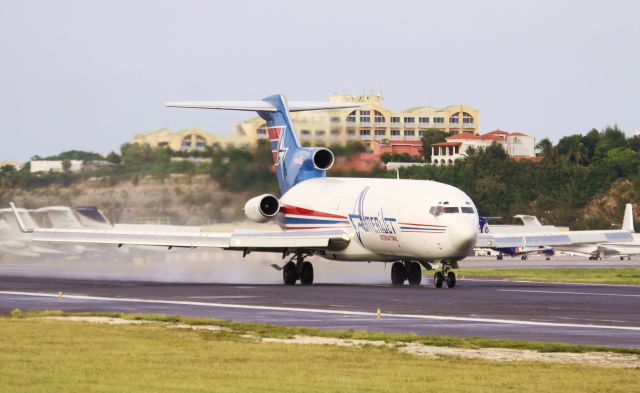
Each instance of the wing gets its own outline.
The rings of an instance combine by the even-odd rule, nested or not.
[[[177,231],[173,232],[166,230],[156,232],[152,231],[115,230],[83,230],[61,229],[35,229],[31,231],[32,241],[49,242],[88,243],[123,245],[136,245],[193,248],[201,247],[216,248],[228,250],[283,252],[297,250],[314,250],[339,249],[343,248],[348,244],[350,239],[348,234],[342,230],[298,231],[285,231],[238,232],[226,233],[204,232],[193,233]]]
[[[505,233],[482,233],[478,235],[476,247],[498,248],[517,247],[534,247],[545,246],[549,247],[586,244],[595,244],[617,242],[633,242],[633,237],[630,232],[623,230],[604,230],[602,231],[558,231],[543,233],[513,233],[509,234]]]

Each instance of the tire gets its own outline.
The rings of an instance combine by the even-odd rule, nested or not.
[[[447,285],[448,288],[452,288],[455,287],[456,283],[456,277],[455,273],[450,271],[450,272],[447,273],[447,277],[446,281]]]
[[[298,274],[297,269],[295,263],[291,262],[288,262],[283,268],[283,281],[285,285],[295,285],[295,284],[298,279]]]
[[[309,285],[313,284],[314,277],[314,273],[313,266],[310,262],[305,261],[302,265],[301,271],[300,274],[300,281],[302,285]]]
[[[408,266],[407,276],[409,283],[409,285],[415,286],[420,285],[422,277],[421,265],[417,262],[410,262]]]
[[[444,276],[442,272],[436,272],[434,275],[434,286],[437,288],[441,288],[443,284],[444,278]]]
[[[391,280],[393,285],[397,285],[398,286],[403,285],[407,277],[407,273],[404,264],[401,262],[394,262],[392,266],[391,273]]]

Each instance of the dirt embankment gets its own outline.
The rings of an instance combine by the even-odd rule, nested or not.
[[[615,228],[620,228],[622,222],[624,210],[627,203],[632,203],[634,213],[634,217],[639,217],[640,210],[640,203],[638,203],[639,191],[635,189],[632,181],[625,179],[614,182],[609,189],[604,190],[593,198],[578,212],[578,216],[576,222],[578,226],[596,226],[602,229]]]
[[[11,199],[20,207],[35,208],[57,205],[72,206],[98,206],[112,221],[120,223],[136,223],[149,222],[184,225],[204,225],[213,223],[233,221],[243,217],[242,206],[251,195],[247,193],[233,193],[221,190],[217,183],[205,175],[192,176],[179,174],[173,174],[164,179],[158,179],[148,176],[135,181],[123,181],[113,185],[105,178],[91,178],[86,181],[66,186],[57,184],[28,191],[18,189],[5,192],[5,198],[1,202],[6,205]]]

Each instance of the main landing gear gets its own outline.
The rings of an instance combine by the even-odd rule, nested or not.
[[[394,262],[392,266],[391,273],[391,278],[392,284],[398,286],[403,285],[405,281],[409,281],[409,285],[415,286],[420,285],[422,277],[421,263],[414,261],[405,261],[403,262]]]
[[[437,288],[442,288],[444,282],[446,282],[447,287],[451,288],[455,287],[456,283],[456,274],[452,270],[453,266],[449,263],[441,262],[441,271],[436,272],[434,275],[434,286]],[[458,263],[455,263],[456,268]]]
[[[304,260],[305,255],[295,255],[289,262],[285,264],[282,270],[283,274],[283,281],[285,285],[295,285],[299,279],[302,285],[312,285],[314,277],[313,265],[309,262]],[[295,258],[296,262],[293,262]]]

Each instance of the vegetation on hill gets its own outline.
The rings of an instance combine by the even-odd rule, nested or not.
[[[470,151],[466,159],[449,166],[419,166],[401,169],[401,178],[429,179],[452,184],[467,192],[475,202],[481,214],[506,217],[516,214],[534,214],[555,225],[568,225],[574,228],[607,228],[620,220],[625,203],[637,200],[640,193],[640,138],[635,136],[628,139],[620,129],[614,126],[601,131],[594,129],[585,134],[576,134],[562,137],[556,145],[544,138],[538,145],[541,162],[511,160],[500,145],[495,144],[485,149]],[[26,191],[57,184],[65,186],[96,178],[103,178],[103,185],[112,186],[122,181],[129,181],[134,185],[143,177],[166,179],[170,174],[205,175],[222,190],[230,192],[245,191],[249,193],[277,192],[269,143],[261,143],[255,148],[214,146],[204,151],[189,153],[172,151],[168,149],[153,149],[147,145],[122,144],[120,154],[110,153],[105,159],[116,165],[77,172],[31,174],[28,164],[18,172],[12,166],[0,167],[0,202],[5,203],[15,189]],[[354,142],[342,146],[329,146],[337,156],[354,156],[367,150],[364,145]],[[350,176],[395,177],[395,173],[376,169],[368,173],[331,170],[331,176]],[[74,159],[91,160],[104,158],[94,153],[70,151],[51,158],[66,160]],[[425,153],[431,151],[426,145],[442,140],[445,136],[440,132],[431,131],[424,136]],[[388,155],[381,159],[409,161],[404,157]]]

